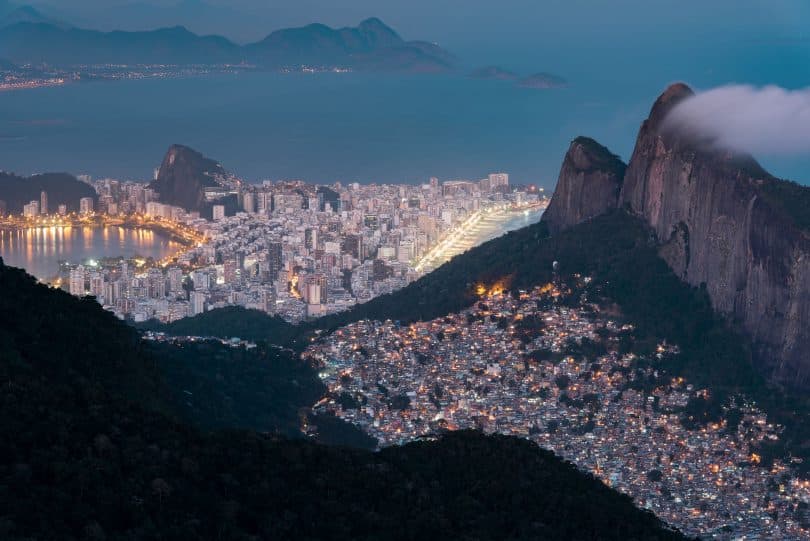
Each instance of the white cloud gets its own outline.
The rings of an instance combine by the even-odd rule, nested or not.
[[[810,88],[790,91],[776,86],[756,87],[744,85],[729,85],[701,92],[679,104],[671,111],[665,122],[667,127],[682,128],[713,138],[719,146],[755,154],[782,155],[810,154]]]

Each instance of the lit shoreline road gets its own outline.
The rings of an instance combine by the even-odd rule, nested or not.
[[[423,257],[416,264],[414,268],[419,274],[426,274],[434,270],[454,257],[463,253],[470,249],[511,231],[536,223],[541,218],[546,206],[541,204],[528,207],[515,208],[511,206],[497,207],[478,211],[469,216],[466,220],[450,231]]]
[[[175,221],[151,217],[137,213],[122,215],[111,215],[104,213],[96,213],[84,214],[71,213],[64,215],[42,215],[34,217],[26,217],[18,215],[10,215],[0,218],[0,231],[18,231],[28,229],[46,229],[96,227],[120,227],[134,229],[144,229],[161,233],[179,244],[188,248],[202,245],[206,239],[206,235],[191,226]],[[154,263],[158,267],[165,267],[173,263],[182,250],[173,253]],[[51,279],[44,282],[53,284],[61,285],[61,280]]]
[[[65,227],[122,227],[150,229],[164,233],[180,243],[191,246],[199,244],[205,240],[205,236],[193,228],[178,222],[148,217],[140,214],[118,215],[113,216],[101,213],[94,213],[83,215],[72,213],[65,215],[46,215],[34,217],[26,217],[10,215],[4,218],[0,218],[0,230],[13,231],[36,228]]]

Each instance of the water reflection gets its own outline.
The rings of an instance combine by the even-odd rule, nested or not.
[[[137,255],[159,259],[167,256],[181,249],[181,245],[162,234],[148,229],[136,228],[132,229],[118,226],[110,227],[73,227],[49,226],[12,231],[0,231],[0,255],[6,264],[24,268],[39,279],[48,279],[57,273],[59,260],[64,260],[77,263],[90,259],[121,256],[130,257]]]

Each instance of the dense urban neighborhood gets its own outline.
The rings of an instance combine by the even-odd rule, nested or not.
[[[760,464],[759,444],[780,438],[780,430],[757,407],[741,398],[726,405],[721,419],[703,424],[692,421],[692,405],[700,402],[710,391],[659,373],[656,366],[664,356],[679,355],[678,345],[661,342],[647,359],[623,350],[624,337],[634,329],[631,323],[621,323],[617,313],[579,296],[579,288],[557,283],[509,295],[498,286],[481,290],[480,302],[465,311],[434,320],[404,325],[391,321],[359,321],[341,329],[309,347],[304,357],[319,365],[330,392],[314,408],[330,411],[374,436],[381,446],[395,445],[450,430],[473,429],[528,438],[590,472],[685,533],[719,539],[799,539],[808,536],[807,504],[810,500],[810,483],[798,477],[789,463]]]

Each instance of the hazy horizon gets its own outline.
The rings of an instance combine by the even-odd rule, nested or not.
[[[472,68],[494,64],[522,73],[548,72],[567,78],[577,99],[564,98],[565,112],[547,117],[529,114],[537,109],[527,102],[523,123],[515,115],[510,125],[498,127],[538,149],[534,168],[517,167],[517,177],[536,176],[551,188],[567,142],[580,134],[593,137],[627,160],[633,148],[636,132],[656,96],[671,82],[684,81],[699,91],[735,84],[763,87],[771,84],[791,92],[810,87],[810,35],[801,22],[810,20],[810,3],[794,0],[770,2],[722,0],[698,7],[667,0],[653,4],[637,0],[623,0],[599,6],[585,0],[537,2],[512,0],[494,5],[485,1],[419,0],[407,4],[361,0],[335,4],[320,0],[261,2],[257,0],[204,0],[211,10],[171,9],[178,3],[170,0],[151,0],[152,10],[134,9],[131,1],[78,0],[69,2],[33,0],[33,4],[74,24],[105,29],[141,25],[133,14],[148,11],[158,27],[182,23],[196,32],[206,28],[244,43],[281,28],[319,22],[333,26],[355,25],[367,17],[377,16],[407,39],[420,39],[438,43],[459,57],[461,74]],[[775,175],[810,184],[810,157],[805,153],[768,152],[754,155]],[[372,130],[396,139],[388,122],[401,118],[429,96],[409,104],[410,95],[381,105],[387,109],[358,116]],[[42,120],[35,103],[31,112],[0,111],[0,135],[19,135],[21,123]],[[436,123],[454,121],[434,115],[408,116],[412,130],[402,130],[401,138],[443,131]],[[211,141],[213,148],[201,148],[235,170],[256,170],[256,164],[236,162],[253,158],[222,150]],[[464,147],[464,141],[435,140],[427,147],[438,153],[443,145],[453,146],[453,155],[479,153],[481,145]],[[16,162],[11,145],[4,144],[3,168],[25,171],[37,170],[32,163]],[[293,125],[301,144],[309,147],[317,161],[322,140]],[[345,116],[344,122],[360,113],[315,103],[312,112],[323,109],[322,122],[329,122],[329,114]],[[490,114],[474,110],[472,116],[499,123],[497,107],[469,103],[469,107],[490,107]],[[186,136],[178,129],[175,138],[160,143],[195,143],[196,131]],[[64,120],[76,112],[49,105],[53,117]],[[439,155],[424,170],[450,168]],[[310,163],[302,163],[299,177],[320,177],[308,171]],[[146,172],[159,158],[152,149],[150,162],[137,169]],[[269,125],[287,131],[290,126],[272,117]],[[515,170],[507,155],[505,164],[498,160],[496,169]],[[134,168],[124,167],[107,173],[124,175]],[[367,170],[357,167],[351,176],[364,176]],[[553,99],[539,91],[536,102]],[[321,124],[311,124],[309,132],[320,130]],[[76,149],[91,157],[93,149]],[[538,140],[537,131],[542,129],[547,134]],[[464,133],[459,125],[449,131]],[[374,155],[354,158],[375,160]],[[462,92],[478,92],[471,86]],[[375,96],[373,87],[364,91]],[[55,90],[53,101],[63,89]],[[108,88],[113,98],[116,87]]]

